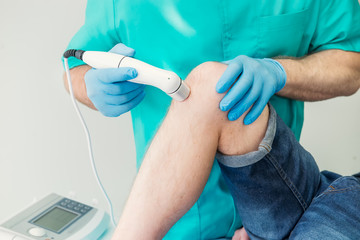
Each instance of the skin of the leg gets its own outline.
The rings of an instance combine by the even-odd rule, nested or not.
[[[206,62],[195,68],[189,75],[186,80],[191,89],[191,93],[188,99],[183,102],[172,102],[167,115],[152,142],[145,156],[141,167],[135,181],[121,218],[112,240],[127,239],[161,239],[166,233],[193,205],[201,194],[209,176],[217,150],[228,155],[243,154],[257,149],[265,133],[269,113],[266,107],[261,116],[251,125],[243,125],[243,115],[236,121],[230,122],[227,118],[227,114],[219,109],[219,103],[224,95],[216,93],[215,86],[218,80],[226,68],[225,64],[214,62]]]
[[[250,238],[246,232],[244,228],[242,228],[240,229],[235,232],[233,238],[232,236],[232,240],[250,240]]]

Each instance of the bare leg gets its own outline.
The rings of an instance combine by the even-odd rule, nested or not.
[[[212,167],[215,154],[217,150],[228,155],[243,154],[257,149],[265,133],[269,114],[267,107],[256,122],[249,126],[243,125],[243,117],[234,122],[227,121],[227,115],[218,108],[219,103],[223,95],[217,94],[214,86],[226,67],[223,63],[208,62],[200,65],[190,73],[186,81],[191,87],[191,96],[184,102],[173,102],[164,121],[147,152],[131,192],[119,224],[113,239],[161,239],[176,221],[190,209],[199,197],[206,183]]]
[[[250,238],[247,233],[246,234],[245,228],[242,228],[236,231],[235,232],[233,238],[232,236],[232,240],[250,240]]]

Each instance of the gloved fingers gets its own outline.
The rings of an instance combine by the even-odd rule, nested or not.
[[[123,82],[113,83],[107,84],[109,83],[102,83],[102,84],[101,88],[104,93],[111,95],[119,95],[126,94],[140,88],[143,89],[145,88],[145,85],[131,82],[125,81]]]
[[[228,119],[231,121],[237,120],[238,118],[244,114],[244,112],[248,110],[254,103],[259,97],[259,96],[261,92],[262,84],[258,83],[257,84],[253,84],[251,88],[239,102],[237,102],[235,106],[231,108],[231,109],[228,114]]]
[[[269,91],[265,91],[265,89],[264,88],[263,93],[260,97],[254,104],[251,108],[251,109],[247,114],[244,119],[244,123],[245,125],[249,125],[251,124],[260,116],[267,104],[273,94]]]
[[[125,109],[123,105],[129,105],[135,99],[140,95],[144,94],[144,93],[143,89],[138,89],[126,95],[118,95],[118,96],[99,94],[91,96],[89,96],[90,100],[92,101],[94,105],[103,115],[108,116],[115,116],[114,112],[116,111],[116,112],[120,114],[118,116],[122,114],[121,109]]]
[[[103,104],[105,99],[108,97],[113,96],[123,95],[136,90],[143,90],[145,87],[145,85],[135,83],[127,82],[123,82],[112,84],[102,83],[104,82],[98,81],[89,81],[86,83],[86,87],[87,95],[92,102],[94,103]]]
[[[120,54],[126,56],[133,57],[135,54],[135,50],[121,43],[120,43],[116,45],[108,52]]]
[[[126,104],[144,91],[143,88],[138,88],[140,89],[137,89],[128,93],[120,95],[107,95],[104,99],[105,104],[110,105],[119,105]]]
[[[220,109],[223,111],[227,111],[231,109],[238,101],[240,101],[252,86],[254,79],[254,77],[252,73],[244,72],[237,81],[226,94],[223,98],[220,103]]]
[[[104,111],[101,111],[103,115],[107,116],[108,117],[117,117],[129,111],[135,107],[142,101],[145,96],[145,92],[142,92],[134,98],[132,99],[128,102],[121,105],[108,105]]]
[[[98,69],[94,70],[92,69],[87,72],[85,76],[85,80],[89,79],[90,81],[94,78],[106,83],[113,83],[130,80],[137,77],[137,71],[133,68],[126,67],[122,67],[120,68],[116,68]]]
[[[218,81],[216,85],[216,91],[219,93],[223,93],[229,89],[232,86],[239,76],[243,71],[243,64],[238,62],[231,62],[226,69]]]

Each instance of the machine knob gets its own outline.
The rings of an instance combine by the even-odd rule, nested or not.
[[[41,237],[45,235],[46,235],[46,233],[44,229],[35,227],[35,228],[28,229],[30,230],[28,231],[30,235],[31,234],[33,236],[37,237]]]

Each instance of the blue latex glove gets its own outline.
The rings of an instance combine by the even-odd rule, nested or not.
[[[90,69],[85,76],[85,82],[88,96],[96,108],[104,115],[110,117],[116,117],[127,112],[139,104],[143,99],[145,95],[144,88],[145,85],[143,85],[126,81],[137,77],[137,72],[134,68],[122,67],[120,68],[96,69]],[[109,51],[112,52],[132,57],[135,53],[134,49],[128,47],[123,44],[118,44]]]
[[[244,119],[244,124],[248,125],[254,122],[260,115],[271,97],[285,86],[286,78],[286,73],[280,63],[272,59],[256,59],[241,55],[232,60],[224,62],[229,65],[220,78],[216,86],[216,91],[219,93],[223,93],[230,89],[223,98],[220,103],[220,109],[223,111],[229,111],[228,118],[231,121],[238,119],[244,112],[251,108]]]

